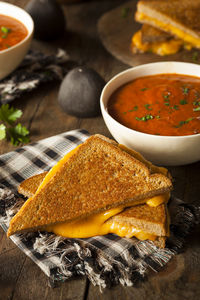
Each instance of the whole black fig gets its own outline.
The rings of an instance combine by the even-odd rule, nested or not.
[[[34,22],[34,37],[43,40],[51,40],[59,38],[64,32],[65,31],[66,23],[65,17],[60,5],[55,1],[57,0],[32,0],[28,2],[28,3],[25,7],[25,9],[31,16]]]
[[[84,67],[76,67],[69,72],[65,77],[62,82],[60,87],[58,97],[58,101],[62,109],[67,113],[74,116],[83,118],[92,117],[99,115],[100,111],[100,95],[105,83],[104,79],[94,70],[90,68]]]

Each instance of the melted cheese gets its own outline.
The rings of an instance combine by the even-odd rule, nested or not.
[[[47,231],[53,231],[55,234],[71,238],[85,238],[98,235],[104,235],[108,233],[109,233],[108,229],[105,225],[104,227],[103,225],[108,219],[115,215],[119,213],[123,210],[123,207],[119,208],[117,208],[108,210],[105,212],[96,214],[77,221],[71,222],[66,222],[58,223],[54,225],[50,225],[45,227],[46,232]]]
[[[111,222],[113,223],[108,222],[104,224],[103,223],[103,228],[106,228],[108,233],[113,233],[121,237],[131,238],[133,236],[141,240],[145,240],[147,239],[155,241],[153,240],[155,240],[157,236],[143,231],[131,225],[127,224],[124,223],[122,226],[122,224],[115,221]]]
[[[167,203],[170,197],[170,193],[165,193],[161,195],[160,195],[147,199],[146,200],[146,204],[152,207],[154,207],[158,206],[163,203]]]
[[[46,226],[43,229],[49,232],[53,232],[58,235],[65,237],[72,238],[86,238],[99,235],[105,235],[109,233],[113,233],[121,237],[130,238],[134,236],[142,240],[150,239],[151,240],[155,240],[156,236],[145,232],[130,225],[126,224],[121,224],[115,221],[109,222],[105,222],[110,218],[115,215],[123,211],[123,208],[115,208],[117,209],[112,209],[102,213],[99,213],[90,217],[84,218],[84,219],[72,222],[64,222]]]
[[[134,46],[142,52],[151,52],[156,54],[162,56],[173,54],[178,52],[183,45],[183,41],[175,39],[171,39],[167,41],[161,42],[143,43],[142,40],[142,35],[141,31],[139,31],[135,33],[132,38],[132,46]]]
[[[196,37],[190,35],[184,31],[168,23],[167,24],[154,18],[148,16],[142,13],[138,13],[138,20],[144,21],[142,20],[152,21],[157,27],[162,29],[167,32],[169,32],[175,35],[184,41],[190,44],[194,45],[194,47],[200,48],[200,39]]]

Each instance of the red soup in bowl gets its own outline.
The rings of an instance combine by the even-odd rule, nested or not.
[[[0,14],[0,51],[7,49],[17,44],[23,40],[28,34],[28,31],[26,27],[19,21],[9,16],[4,15]]]
[[[155,135],[170,136],[177,136],[194,135],[200,133],[200,79],[197,77],[178,74],[161,74],[157,75],[152,75],[138,78],[130,82],[125,84],[116,90],[110,97],[108,103],[108,113],[121,124],[129,128],[142,132]]]

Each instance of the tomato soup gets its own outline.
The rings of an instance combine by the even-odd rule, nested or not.
[[[150,134],[169,136],[178,136],[191,135],[200,133],[200,78],[191,76],[175,74],[158,74],[160,75],[147,76],[139,78],[120,87],[112,94],[108,102],[108,112],[112,117],[125,126],[138,131]]]
[[[13,46],[20,42],[28,35],[28,31],[26,27],[19,21],[11,17],[4,15],[0,15],[0,51],[3,50],[8,49],[8,48]]]

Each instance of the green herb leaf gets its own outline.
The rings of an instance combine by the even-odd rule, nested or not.
[[[189,93],[189,88],[185,87],[183,87],[183,94],[186,95]]]
[[[200,101],[195,101],[194,100],[193,105],[199,105],[200,107]]]
[[[17,146],[21,143],[27,143],[29,142],[29,138],[28,136],[29,132],[27,128],[19,123],[14,127],[8,128],[8,132],[10,136],[11,140],[11,143],[16,146]]]
[[[146,115],[146,120],[147,120],[153,119],[153,116],[149,114],[150,115]]]
[[[6,38],[9,32],[10,34],[11,30],[11,29],[4,26],[1,26],[1,32],[3,33],[2,38]]]
[[[167,95],[163,95],[164,100],[170,101],[169,100],[170,95],[168,93]]]
[[[145,91],[149,89],[147,88],[142,88],[141,91]]]
[[[134,106],[133,109],[132,109],[127,112],[131,112],[136,111],[138,110],[138,106]]]
[[[129,112],[137,111],[138,110],[138,106],[134,106],[133,109],[127,111],[127,112],[123,112],[123,114],[127,114],[128,111]]]
[[[3,104],[2,106],[1,104],[0,111],[0,120],[1,120],[8,123],[8,124],[12,125],[17,119],[21,117],[22,113],[22,111],[18,109],[16,109],[13,107],[9,107],[9,104]]]
[[[145,117],[140,117],[142,118],[138,117],[135,117],[136,120],[141,121],[146,121]]]
[[[177,105],[173,105],[175,106],[170,107],[175,110],[179,110],[179,106]]]
[[[193,111],[200,111],[200,106],[198,107],[193,109]]]
[[[151,104],[146,104],[144,105],[147,110],[152,110],[151,106],[150,108]]]
[[[138,117],[134,118],[139,121],[147,121],[154,118],[153,117],[153,116],[149,114],[140,118]]]
[[[180,104],[183,105],[187,104],[188,103],[186,99],[182,99],[181,101],[180,99]]]
[[[171,104],[169,102],[165,102],[164,105],[169,106]]]
[[[4,33],[8,33],[12,30],[11,29],[4,26],[1,26],[1,31]]]
[[[4,124],[0,124],[0,140],[4,139],[6,136],[6,126]]]
[[[193,117],[189,118],[184,122],[187,123],[188,123],[194,119]]]
[[[178,125],[174,126],[177,128],[179,128],[185,124],[186,124],[193,120],[195,118],[192,117],[190,118],[188,118],[188,119],[184,121],[180,121]]]
[[[127,17],[130,9],[131,8],[125,7],[123,8],[122,9],[122,17],[125,18]]]
[[[25,143],[29,142],[29,138],[28,136],[29,132],[27,128],[19,123],[15,126],[15,121],[22,116],[22,111],[13,107],[9,107],[9,104],[3,104],[0,108],[0,119],[5,124],[0,124],[0,140],[5,138],[10,139],[12,144],[16,146],[17,146],[21,143]],[[7,128],[6,125],[10,125]]]

